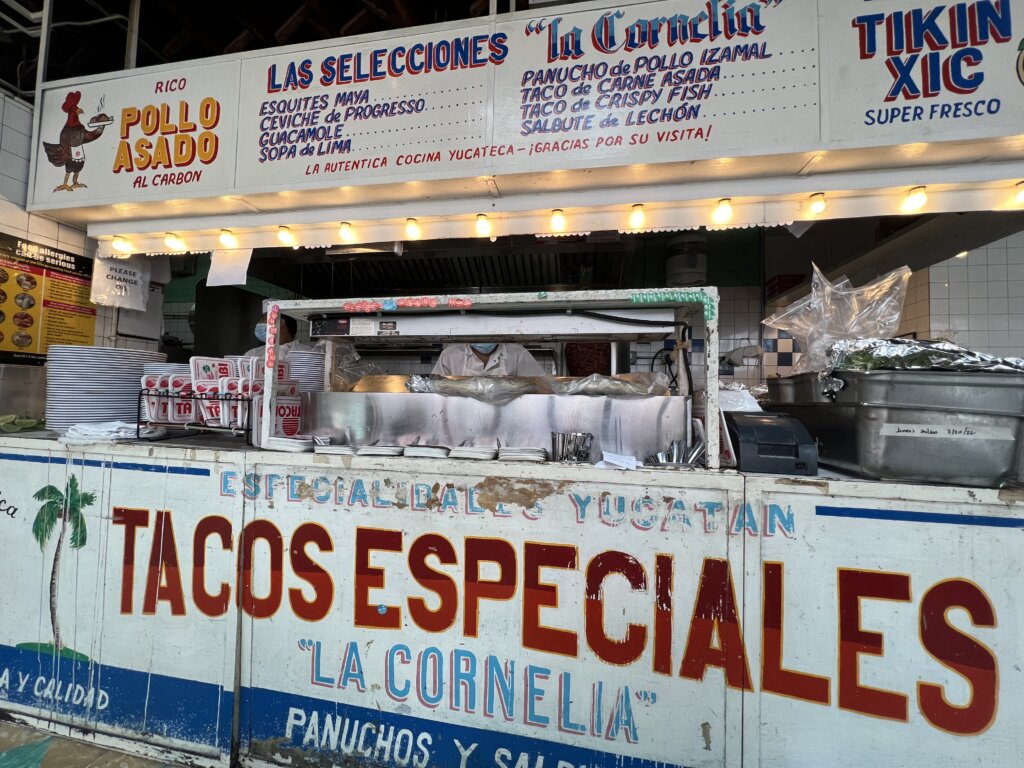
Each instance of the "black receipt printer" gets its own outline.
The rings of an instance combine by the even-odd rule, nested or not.
[[[804,426],[796,419],[788,415],[762,412],[725,412],[726,425],[736,456],[738,470],[746,472],[797,475],[817,475],[818,452],[816,444]]]

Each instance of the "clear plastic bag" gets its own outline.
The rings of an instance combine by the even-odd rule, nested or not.
[[[787,332],[799,343],[802,354],[794,369],[794,373],[824,370],[828,365],[827,354],[829,347],[837,341],[866,338],[890,338],[898,331],[908,284],[912,273],[909,267],[901,267],[862,287],[854,288],[846,278],[833,285],[822,273],[815,264],[813,270],[811,294],[764,320],[765,325]]]
[[[412,375],[406,384],[408,391],[415,393],[430,393],[448,396],[470,397],[487,403],[504,404],[524,394],[549,393],[549,388],[542,379],[526,377],[453,377]]]
[[[553,389],[556,394],[566,395],[604,396],[628,398],[633,397],[662,396],[669,394],[670,381],[667,375],[661,372],[639,372],[614,376],[607,376],[596,374],[583,378],[555,382]]]
[[[326,352],[327,344],[332,344],[334,349],[333,360],[333,366],[330,378],[330,392],[350,392],[363,377],[385,374],[384,370],[374,363],[363,360],[356,351],[353,344],[346,342],[334,342],[322,340],[314,347],[319,351]]]

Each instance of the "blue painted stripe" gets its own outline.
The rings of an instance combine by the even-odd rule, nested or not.
[[[1020,529],[1024,528],[1024,518],[1012,518],[983,515],[970,515],[955,513],[914,512],[910,511],[824,506],[816,506],[816,515],[828,517],[926,523]]]
[[[41,718],[46,719],[52,711],[80,718],[83,724],[98,722],[123,729],[139,740],[146,741],[149,734],[218,749],[226,754],[230,749],[233,691],[212,683],[144,672],[97,662],[57,658],[44,651],[0,645],[0,669],[10,670],[11,685],[0,691],[0,709],[5,701],[37,709]],[[23,689],[19,682],[25,677]]]
[[[20,461],[32,463],[55,463],[64,464],[67,462],[63,459],[52,459],[48,456],[41,456],[14,454],[8,454],[0,453],[0,460]]]
[[[79,466],[114,469],[176,475],[209,477],[211,473],[208,468],[202,468],[149,464],[130,462],[104,461],[89,459],[71,459],[71,465]],[[67,465],[68,460],[60,457],[0,453],[0,460],[61,465]]]
[[[429,752],[428,766],[464,766],[468,768],[494,768],[496,752],[500,749],[508,751],[507,766],[517,765],[522,754],[530,754],[529,767],[539,766],[542,755],[544,768],[555,768],[561,761],[588,768],[683,768],[682,763],[666,762],[627,755],[677,736],[678,730],[641,732],[639,745],[630,745],[620,733],[618,743],[587,736],[567,736],[558,732],[552,721],[547,738],[527,737],[504,730],[500,719],[489,725],[482,716],[479,721],[484,727],[461,725],[261,688],[242,687],[240,704],[242,713],[242,753],[252,752],[254,747],[301,750],[309,756],[307,762],[340,765],[361,764],[378,768],[395,768],[424,763],[395,760],[402,730],[410,733],[401,737],[403,748],[411,738],[413,758],[423,758],[422,750]],[[338,729],[336,746],[326,742],[328,716]],[[476,745],[463,765],[456,740],[466,748]],[[286,737],[286,726],[291,716],[294,724],[290,736]],[[358,749],[360,737],[363,741],[363,754]],[[308,734],[311,742],[302,744]]]

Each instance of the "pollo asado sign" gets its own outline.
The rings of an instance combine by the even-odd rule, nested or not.
[[[199,66],[185,70],[135,75],[113,80],[93,80],[72,86],[44,91],[34,163],[34,201],[51,207],[154,198],[162,199],[191,196],[232,187],[234,176],[234,154],[238,73],[237,62]]]

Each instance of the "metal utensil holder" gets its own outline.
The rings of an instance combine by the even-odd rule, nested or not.
[[[551,432],[552,448],[552,460],[561,462],[574,463],[589,463],[591,458],[591,449],[593,441],[593,434],[585,432]]]
[[[152,440],[166,439],[182,436],[173,432],[186,432],[189,436],[204,433],[212,433],[229,434],[235,436],[244,436],[247,445],[253,445],[252,432],[252,397],[243,395],[221,394],[172,393],[162,390],[141,389],[139,394],[137,405],[137,438]],[[219,401],[225,408],[236,402],[240,410],[245,412],[245,427],[223,427],[211,426],[199,421],[192,421],[185,423],[164,421],[148,418],[146,400],[148,396],[166,397],[171,399],[193,401],[194,413],[198,412],[199,401]],[[169,432],[164,438],[142,438],[141,431],[143,425],[163,428]]]

